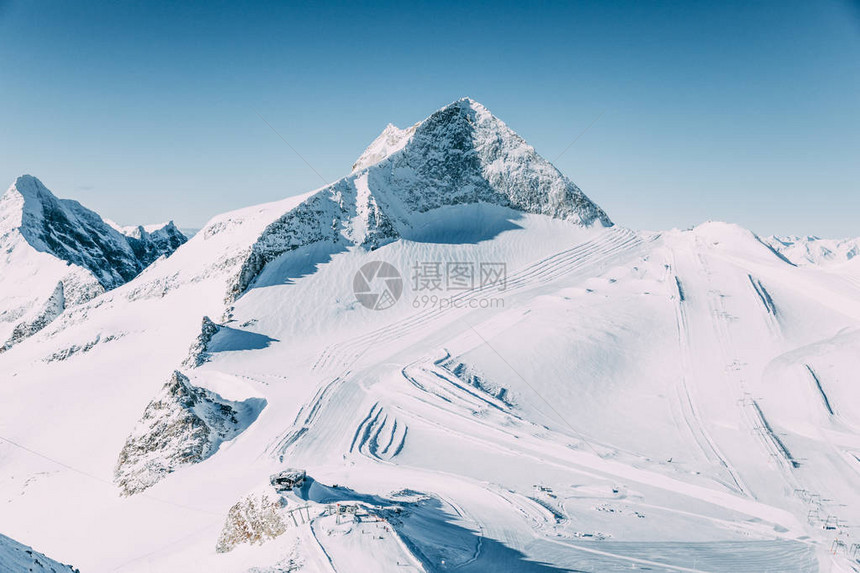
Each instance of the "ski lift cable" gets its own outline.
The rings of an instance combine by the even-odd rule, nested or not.
[[[37,451],[4,436],[0,435],[1,440],[15,447],[60,466],[70,471],[74,472],[108,486],[114,488],[114,484],[110,481],[56,459],[52,457]],[[140,493],[138,496],[154,501],[187,510],[215,516],[222,517],[222,514],[178,503],[145,493]]]

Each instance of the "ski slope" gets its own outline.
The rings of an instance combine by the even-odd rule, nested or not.
[[[0,532],[86,572],[221,571],[517,571],[802,573],[859,571],[860,477],[860,271],[851,259],[839,265],[794,264],[748,230],[727,223],[707,223],[689,230],[647,234],[567,215],[600,212],[583,204],[555,216],[549,203],[466,201],[409,210],[411,197],[379,183],[399,176],[425,131],[421,123],[408,130],[387,130],[347,179],[307,195],[220,215],[168,258],[160,259],[130,282],[64,312],[45,328],[0,356]],[[505,264],[505,286],[429,292],[412,279],[421,263]],[[352,281],[363,264],[385,260],[403,275],[403,296],[386,310],[372,310],[357,302]],[[390,216],[395,232],[371,248],[364,240],[379,219],[354,205],[375,205]],[[274,492],[268,476],[288,468],[306,469],[306,483],[289,492]],[[281,241],[287,232],[324,221],[338,232],[332,239]],[[150,443],[159,460],[120,455],[127,444]],[[117,481],[154,468],[159,475],[126,492]],[[529,155],[519,139],[505,142],[506,161]],[[470,170],[492,181],[505,167]],[[196,439],[205,455],[181,449]],[[489,132],[512,138],[497,125]]]
[[[473,246],[394,243],[371,254],[400,265],[414,257],[457,259],[466,253],[513,262],[503,309],[416,310],[403,305],[387,311],[336,307],[349,297],[349,272],[371,255],[361,252],[340,253],[312,273],[286,283],[253,289],[233,305],[231,325],[276,340],[263,348],[223,350],[187,373],[193,382],[231,400],[266,399],[260,418],[208,460],[180,469],[141,495],[121,499],[110,481],[117,453],[138,416],[188,348],[147,328],[152,323],[176,324],[187,314],[188,343],[205,301],[193,308],[180,289],[154,301],[129,301],[105,310],[103,320],[120,320],[129,333],[116,341],[60,363],[39,360],[65,337],[84,336],[103,319],[95,308],[83,322],[38,343],[5,354],[3,400],[20,406],[3,419],[2,433],[41,455],[4,444],[3,530],[88,571],[174,570],[198,564],[212,570],[240,570],[288,558],[338,571],[385,569],[398,561],[426,571],[445,570],[442,560],[461,569],[620,571],[638,567],[669,571],[851,571],[845,553],[829,554],[836,538],[850,545],[857,519],[857,395],[851,382],[857,359],[857,288],[825,271],[788,266],[740,228],[713,223],[690,231],[645,236],[618,229],[584,230],[536,217],[521,228]],[[229,507],[284,465],[306,468],[316,482],[349,489],[317,503],[361,501],[379,510],[399,502],[392,493],[407,489],[427,498],[427,505],[406,506],[396,525],[334,524],[323,514],[265,544],[216,555],[214,542]],[[479,373],[480,383],[457,377],[459,363]],[[37,408],[54,422],[45,426],[27,414]],[[49,506],[55,516],[49,528],[37,517]],[[143,366],[117,377],[127,362]],[[22,477],[40,476],[21,491]],[[76,381],[73,385],[59,381],[58,371]]]

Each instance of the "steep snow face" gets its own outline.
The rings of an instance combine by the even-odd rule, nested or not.
[[[0,534],[0,571],[12,573],[17,572],[77,573],[77,569],[60,563],[10,538]]]
[[[517,135],[479,103],[464,98],[441,109],[425,120],[406,130],[389,126],[358,160],[352,175],[321,189],[270,225],[248,251],[246,259],[228,291],[227,301],[234,301],[252,285],[267,264],[285,253],[314,243],[328,242],[335,250],[358,246],[373,250],[399,238],[423,240],[434,236],[433,227],[458,214],[449,212],[435,218],[427,214],[445,208],[481,204],[508,208],[517,213],[546,215],[582,226],[612,226],[606,213],[587,198],[582,191]]]
[[[860,238],[848,239],[824,239],[813,236],[802,237],[798,236],[773,236],[764,239],[769,245],[796,265],[835,265],[847,262],[860,256]]]
[[[41,330],[61,314],[65,310],[66,304],[63,281],[57,283],[54,291],[45,303],[40,311],[34,319],[30,321],[24,321],[15,326],[10,337],[0,349],[1,352],[7,350],[17,343]]]
[[[381,134],[374,140],[362,154],[353,166],[353,172],[360,171],[383,160],[402,148],[414,132],[418,124],[406,129],[400,129],[392,124],[388,124]]]

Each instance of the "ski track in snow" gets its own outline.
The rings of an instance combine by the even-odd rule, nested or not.
[[[716,463],[727,471],[737,492],[748,496],[752,495],[744,484],[737,470],[731,466],[707,430],[697,409],[687,380],[691,375],[691,354],[684,292],[681,281],[677,275],[673,275],[678,296],[672,296],[676,314],[682,371],[679,381],[678,394],[683,420],[706,459]],[[673,256],[668,265],[668,272],[674,272],[675,266]]]
[[[358,451],[367,456],[382,461],[389,461],[398,455],[405,445],[409,427],[392,416],[389,420],[389,413],[376,402],[357,429],[351,445],[349,452]]]
[[[359,453],[371,463],[398,464],[398,456],[407,442],[408,428],[417,423],[461,440],[465,434],[481,448],[498,449],[521,458],[531,456],[545,464],[592,473],[632,477],[625,466],[606,467],[599,458],[584,462],[582,454],[571,460],[566,447],[555,453],[556,461],[547,461],[546,441],[564,444],[564,437],[547,438],[546,429],[526,423],[533,435],[521,428],[502,430],[504,418],[523,421],[516,410],[472,387],[466,387],[440,365],[451,356],[447,353],[441,358],[425,358],[401,368],[401,375],[418,394],[410,391],[408,400],[384,394],[374,401],[355,427],[347,453]],[[302,451],[317,450],[329,438],[316,434],[317,426],[333,419],[355,418],[351,407],[374,390],[356,382],[361,370],[352,371],[367,345],[383,343],[400,338],[437,320],[443,311],[421,313],[359,338],[330,346],[313,366],[316,371],[340,367],[341,373],[322,386],[301,409],[292,428],[270,450],[279,459],[302,458]],[[784,552],[747,553],[740,545],[736,552],[746,568],[735,566],[716,569],[685,566],[687,551],[699,546],[658,550],[661,544],[639,544],[643,551],[658,551],[656,559],[629,553],[633,546],[622,544],[611,550],[552,537],[550,523],[557,520],[552,509],[540,500],[523,500],[514,507],[540,538],[564,549],[559,563],[572,563],[570,551],[589,556],[584,562],[588,568],[600,563],[603,571],[625,570],[636,565],[659,571],[764,571],[767,566],[782,571],[808,571],[809,555],[803,544],[786,545]],[[626,236],[620,240],[597,240],[546,258],[509,278],[508,294],[563,277],[569,280],[579,271],[594,273],[634,256],[643,242]],[[731,489],[747,497],[754,496],[735,465],[730,463],[710,434],[687,385],[690,358],[689,337],[682,278],[672,274],[676,292],[674,298],[681,355],[685,372],[678,389],[685,424],[706,458],[727,471]],[[756,401],[748,400],[744,383],[729,370],[726,376],[732,381],[751,434],[757,428],[762,430],[764,456],[771,458],[781,456],[789,467],[783,471],[789,484],[796,485],[789,471],[796,463],[770,425]],[[737,362],[733,351],[729,311],[724,306],[724,295],[714,287],[707,288],[707,303],[725,364]],[[508,504],[521,497],[510,492],[503,493],[488,489]],[[662,479],[646,473],[632,478],[653,485]],[[464,422],[476,430],[456,433],[449,428]],[[704,257],[696,258],[706,278],[711,274]],[[418,414],[430,405],[435,415]],[[418,400],[423,407],[409,407],[409,400]],[[699,547],[703,561],[708,562],[707,551]],[[480,561],[480,548],[469,563]],[[479,438],[489,431],[496,438]],[[671,562],[674,551],[682,561]],[[350,570],[339,568],[330,560],[333,570]],[[595,253],[602,255],[599,262],[594,260]],[[349,387],[349,397],[340,396]],[[760,511],[747,509],[753,516]],[[476,419],[477,411],[486,412]],[[713,523],[730,523],[717,519]],[[700,494],[689,492],[695,499]]]
[[[567,274],[592,272],[608,266],[617,257],[629,255],[631,250],[643,244],[642,238],[630,231],[611,228],[600,238],[589,241],[535,263],[509,277],[504,292],[506,296],[536,284],[545,283]],[[454,310],[450,307],[428,309],[358,338],[333,345],[325,349],[314,365],[315,370],[327,371],[332,368],[347,368],[364,354],[370,345],[380,344],[401,338]],[[481,289],[456,294],[451,297],[459,301],[466,301],[488,294]]]

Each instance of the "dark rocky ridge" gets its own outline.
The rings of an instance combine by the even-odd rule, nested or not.
[[[114,229],[97,214],[73,200],[58,199],[35,177],[26,175],[19,177],[7,193],[18,193],[23,199],[21,206],[21,222],[18,230],[27,243],[37,250],[51,254],[64,261],[84,268],[90,271],[105,289],[112,289],[132,279],[159,257],[170,254],[187,240],[171,222],[161,229],[150,233],[141,228],[137,236],[127,236]]]

